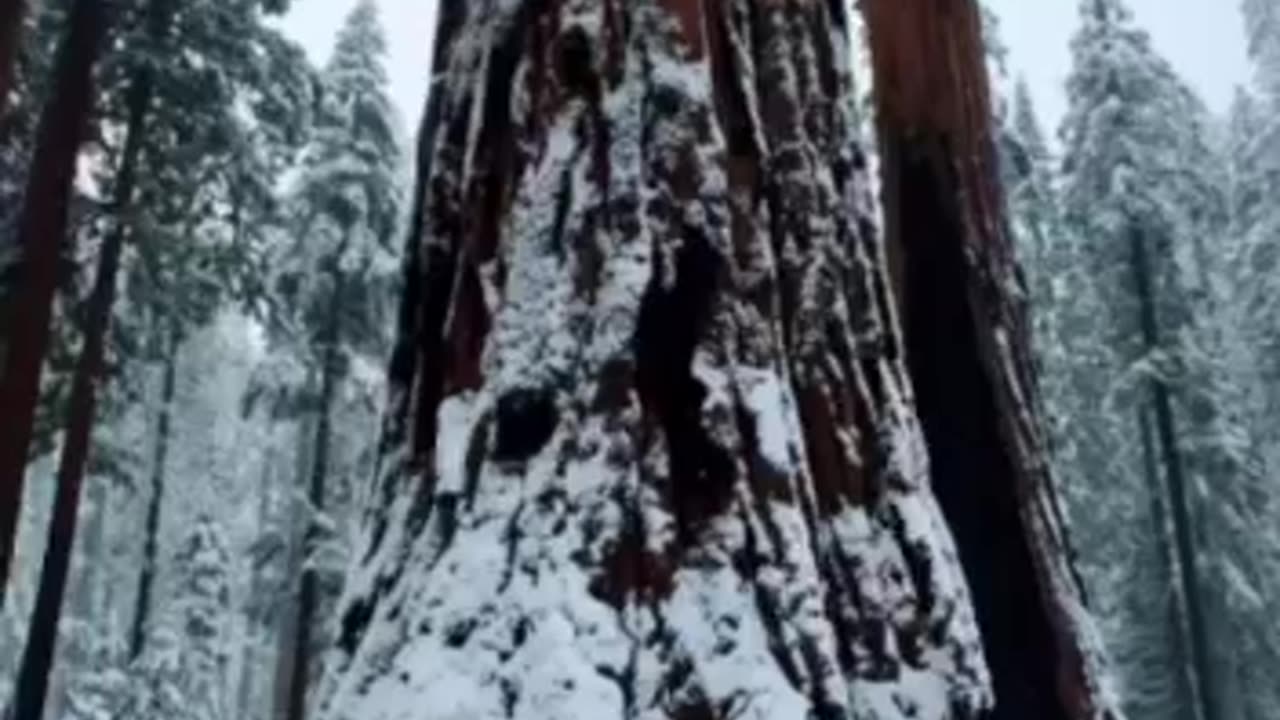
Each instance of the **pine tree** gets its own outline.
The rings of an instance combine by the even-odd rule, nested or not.
[[[1064,158],[1063,205],[1077,272],[1065,276],[1067,291],[1057,306],[1068,394],[1078,398],[1067,411],[1073,419],[1068,440],[1077,481],[1084,554],[1108,616],[1113,653],[1119,658],[1127,708],[1135,718],[1241,718],[1242,665],[1234,656],[1243,616],[1217,591],[1230,576],[1257,578],[1247,557],[1270,549],[1256,543],[1247,551],[1236,538],[1259,536],[1258,517],[1242,499],[1261,486],[1256,443],[1248,437],[1247,418],[1237,411],[1243,392],[1218,359],[1228,344],[1214,287],[1224,282],[1213,241],[1225,235],[1225,177],[1208,139],[1206,111],[1155,52],[1120,0],[1084,0],[1081,5],[1082,26],[1073,40],[1074,69],[1069,84],[1070,109],[1063,126]],[[1102,567],[1131,569],[1109,575]]]
[[[208,516],[199,516],[175,554],[174,562],[182,571],[171,605],[166,609],[164,622],[154,627],[144,653],[131,663],[129,684],[114,716],[140,720],[225,720],[231,716],[227,700],[227,656],[229,649],[227,634],[231,614],[229,603],[229,556],[222,528]]]
[[[109,338],[121,266],[127,266],[125,241],[145,251],[151,230],[164,226],[174,205],[191,198],[188,211],[209,214],[217,197],[231,197],[232,216],[239,208],[234,190],[245,186],[240,159],[249,156],[234,139],[258,139],[246,133],[235,134],[236,128],[258,126],[290,128],[285,104],[267,72],[280,67],[278,50],[290,48],[263,24],[259,0],[245,0],[236,4],[171,0],[147,0],[134,7],[118,9],[119,26],[101,72],[107,100],[101,122],[119,130],[99,134],[110,175],[102,183],[111,197],[91,292],[85,302],[82,345],[70,388],[58,477],[58,493],[37,603],[38,622],[33,623],[18,690],[20,701],[35,714],[43,702],[75,528],[77,507],[99,402],[99,388],[108,368]],[[201,169],[199,192],[164,194],[154,192],[163,178],[173,187],[183,170]],[[231,245],[241,239],[240,227],[232,222]],[[176,50],[180,62],[156,63]]]
[[[149,54],[155,51],[143,33],[114,58],[108,74],[125,88],[154,74],[147,129],[136,146],[104,147],[105,154],[137,155],[151,171],[137,179],[130,231],[136,255],[125,280],[126,298],[114,321],[120,338],[122,327],[142,338],[130,361],[160,365],[157,431],[153,440],[143,560],[131,633],[131,654],[137,657],[147,636],[157,545],[156,533],[165,494],[177,358],[186,338],[209,322],[232,300],[251,310],[263,304],[265,266],[272,230],[281,221],[276,179],[288,165],[305,135],[311,98],[309,68],[299,49],[266,25],[260,0],[222,1],[184,0],[167,42],[181,60],[154,68]],[[127,117],[128,107],[114,108],[119,117]],[[119,176],[107,176],[103,184],[119,183]]]
[[[328,718],[417,717],[977,718],[992,701],[976,620],[952,534],[930,488],[930,471],[883,254],[875,232],[865,157],[859,147],[844,3],[628,3],[602,0],[572,4],[442,5],[431,93],[419,140],[417,204],[409,237],[381,468],[341,610],[336,669],[324,697]],[[1013,604],[1057,628],[1046,652],[1077,690],[1059,698],[1061,717],[1103,717],[1090,667],[1053,604],[1071,593],[1057,545],[1029,550],[1045,565],[1018,568],[1031,591]],[[1015,547],[1060,540],[1048,526],[1011,539]],[[1013,471],[993,482],[1016,509]],[[964,27],[969,50],[978,46],[975,25]],[[986,415],[992,434],[1007,405]]]
[[[297,191],[301,229],[280,279],[296,315],[285,320],[295,328],[305,348],[315,427],[307,493],[310,515],[304,541],[305,560],[300,583],[286,718],[300,720],[307,716],[307,696],[312,683],[312,658],[316,655],[313,631],[320,613],[333,602],[333,581],[325,583],[315,559],[325,532],[316,520],[323,517],[333,492],[334,412],[358,355],[379,355],[392,277],[390,239],[399,219],[400,152],[398,122],[389,100],[384,62],[387,47],[373,1],[362,0],[348,17],[324,73],[321,105],[314,138],[305,157]]]
[[[1243,341],[1254,350],[1251,364],[1257,372],[1259,426],[1267,428],[1266,443],[1270,449],[1269,467],[1280,467],[1280,457],[1274,449],[1280,447],[1280,435],[1271,421],[1280,410],[1280,365],[1276,360],[1280,347],[1280,335],[1275,329],[1280,313],[1276,300],[1278,290],[1276,277],[1280,269],[1280,212],[1270,200],[1280,194],[1280,123],[1275,114],[1280,105],[1280,41],[1272,30],[1280,26],[1280,12],[1275,3],[1262,0],[1243,0],[1245,26],[1250,29],[1249,50],[1255,65],[1255,91],[1241,90],[1232,108],[1230,132],[1232,173],[1232,236],[1234,243],[1232,275],[1239,281],[1229,288],[1231,304],[1237,314],[1233,319],[1244,334]]]
[[[186,659],[183,676],[184,698],[194,709],[193,717],[197,720],[219,720],[229,717],[226,674],[229,650],[228,633],[230,616],[229,597],[229,553],[221,526],[209,516],[203,514],[197,520],[175,559],[175,565],[183,570],[173,610],[179,619]]]

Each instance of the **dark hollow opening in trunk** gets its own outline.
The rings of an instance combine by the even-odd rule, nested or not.
[[[504,394],[497,400],[496,417],[496,440],[493,455],[497,461],[524,461],[534,456],[551,440],[559,419],[559,415],[552,392],[545,389],[515,389]]]
[[[1044,608],[1019,509],[1015,472],[1003,444],[991,380],[981,363],[967,284],[961,219],[953,197],[942,194],[955,183],[940,182],[934,171],[940,164],[918,156],[901,159],[900,197],[911,199],[911,212],[899,212],[901,246],[904,251],[907,356],[930,456],[934,491],[956,541],[972,595],[997,698],[997,709],[985,717],[994,720],[1067,720],[1056,688],[1055,640]]]

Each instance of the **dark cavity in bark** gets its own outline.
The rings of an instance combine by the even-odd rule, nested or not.
[[[1056,640],[1046,617],[1017,502],[1020,494],[1001,433],[990,379],[981,365],[967,280],[959,211],[948,200],[933,169],[940,165],[917,154],[900,159],[901,192],[912,201],[912,211],[900,214],[904,253],[908,359],[930,456],[934,491],[955,537],[972,594],[997,697],[997,708],[987,716],[991,720],[1067,720],[1056,690]]]
[[[522,388],[506,392],[497,400],[495,441],[493,451],[493,460],[500,462],[519,462],[527,460],[539,452],[551,439],[559,420],[559,412],[555,404],[554,394],[549,389],[532,389]]]
[[[642,299],[634,345],[637,387],[647,418],[659,426],[668,445],[670,497],[682,546],[692,544],[696,534],[706,521],[724,511],[730,503],[735,473],[733,459],[708,436],[701,423],[701,408],[708,391],[692,374],[692,362],[697,343],[709,321],[722,265],[722,258],[699,233],[687,228],[685,240],[678,253],[675,284],[664,290],[658,271]]]

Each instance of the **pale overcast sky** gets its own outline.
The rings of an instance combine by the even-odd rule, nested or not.
[[[1223,112],[1228,108],[1236,86],[1246,83],[1251,72],[1245,55],[1243,22],[1239,11],[1239,0],[1127,0],[1139,25],[1151,34],[1155,48],[1172,62],[1178,72],[1199,94],[1214,112]],[[1066,104],[1064,87],[1070,64],[1069,41],[1077,23],[1077,0],[987,0],[988,5],[1000,16],[1003,40],[1010,51],[1010,72],[1024,75],[1033,92],[1040,118],[1054,135]]]
[[[1225,111],[1236,85],[1246,82],[1250,72],[1244,53],[1243,28],[1236,0],[1129,0],[1139,23],[1151,33],[1156,46],[1215,111]],[[1063,87],[1069,67],[1069,38],[1076,24],[1077,0],[986,0],[1001,18],[1003,38],[1011,53],[1011,72],[1025,76],[1033,91],[1042,120],[1053,133],[1066,105]],[[411,133],[416,127],[423,103],[438,0],[379,0],[390,46],[389,68],[393,95]],[[356,0],[294,0],[295,8],[284,23],[287,31],[307,48],[316,62],[321,64],[329,53],[336,30]]]

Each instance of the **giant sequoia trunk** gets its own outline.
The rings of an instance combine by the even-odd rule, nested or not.
[[[973,0],[865,0],[872,52],[884,180],[886,228],[902,309],[908,361],[929,452],[934,490],[956,539],[973,597],[997,699],[993,719],[1078,720],[1116,715],[1103,690],[1099,656],[1082,618],[1082,589],[1069,563],[1070,553],[1047,461],[1047,442],[1032,372],[1024,282],[1013,258],[1013,247],[1003,215],[978,7]]]
[[[91,109],[93,92],[92,70],[106,21],[102,0],[77,0],[68,23],[69,29],[59,52],[54,91],[41,116],[17,237],[23,254],[17,275],[19,282],[13,298],[13,314],[10,334],[5,343],[6,355],[0,363],[0,478],[0,607],[8,577],[40,389],[41,373],[49,338],[53,299],[58,282],[58,262],[67,231],[68,208],[79,149]]]
[[[432,92],[420,136],[418,205],[407,249],[406,280],[381,469],[366,518],[366,547],[342,603],[339,662],[325,702],[336,720],[395,718],[591,718],[955,720],[990,716],[991,686],[960,558],[930,484],[928,460],[868,191],[867,164],[856,140],[846,4],[813,0],[494,0],[442,4]],[[1055,517],[1035,516],[1034,533],[1015,533],[1007,508],[1049,512],[1043,487],[1017,482],[1043,470],[1023,409],[992,390],[975,421],[1018,434],[980,437],[990,465],[967,465],[964,476],[987,502],[968,508],[962,523],[986,514],[1026,561],[1008,582],[1031,595],[1006,605],[1053,628],[1025,639],[1035,668],[1052,662],[1079,686],[1062,700],[1075,718],[1096,717],[1094,678],[1057,600],[1073,597]],[[963,308],[973,287],[962,281],[943,300]],[[958,360],[966,373],[987,358],[971,346]],[[945,468],[953,488],[961,459]]]
[[[97,389],[103,373],[106,336],[114,297],[123,241],[119,233],[112,233],[101,249],[94,286],[88,299],[84,342],[74,370],[68,404],[66,425],[56,477],[57,487],[36,599],[15,692],[14,719],[41,718],[53,659],[77,524],[78,512],[97,404]]]

